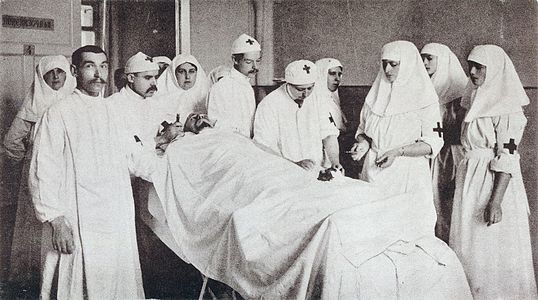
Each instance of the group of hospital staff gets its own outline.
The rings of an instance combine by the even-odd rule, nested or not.
[[[23,167],[11,261],[11,280],[20,282],[40,280],[42,298],[144,298],[134,223],[134,208],[130,174],[150,180],[158,156],[154,151],[186,131],[198,132],[201,124],[237,133],[310,172],[326,168],[343,171],[339,155],[346,150],[354,160],[365,159],[360,178],[382,188],[387,196],[413,192],[416,205],[431,207],[431,214],[423,217],[437,220],[436,235],[449,243],[463,264],[473,296],[477,299],[508,298],[537,299],[528,220],[528,203],[520,171],[518,147],[526,124],[523,108],[529,101],[510,58],[500,46],[482,45],[474,47],[468,57],[469,78],[465,73],[457,57],[447,46],[436,43],[426,44],[420,52],[412,42],[396,41],[383,45],[379,71],[365,100],[351,149],[340,149],[338,135],[350,130],[348,121],[341,109],[338,91],[343,72],[343,65],[335,58],[292,61],[285,69],[285,83],[262,99],[258,106],[251,83],[260,65],[263,50],[255,38],[243,33],[231,44],[232,67],[219,66],[208,75],[194,56],[182,53],[170,61],[165,57],[152,58],[140,52],[129,58],[124,68],[125,84],[120,91],[105,99],[104,92],[109,72],[107,54],[97,46],[85,46],[72,53],[71,66],[64,56],[44,56],[36,68],[34,82],[4,140],[7,155]]]

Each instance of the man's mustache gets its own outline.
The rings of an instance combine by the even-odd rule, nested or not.
[[[258,71],[258,69],[253,69],[248,72],[249,73],[257,73]]]
[[[104,84],[107,82],[101,78],[96,78],[98,79],[94,79],[89,82],[92,83],[99,83]]]
[[[147,89],[146,93],[147,93],[151,91],[157,91],[158,90],[156,86],[151,86]]]

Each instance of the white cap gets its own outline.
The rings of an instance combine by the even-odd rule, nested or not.
[[[126,74],[142,72],[151,71],[158,71],[159,67],[157,63],[153,62],[152,58],[141,52],[138,53],[129,58],[126,63],[124,73]]]
[[[286,66],[285,71],[285,81],[290,84],[297,85],[302,85],[315,83],[317,75],[317,71],[316,66],[313,62],[306,60],[299,60],[291,63]]]
[[[231,49],[232,54],[237,54],[250,52],[257,51],[261,51],[261,47],[259,43],[252,37],[246,34],[241,34],[232,44],[232,51]]]
[[[166,56],[155,56],[157,57],[153,57],[153,62],[158,63],[164,63],[170,65],[172,63],[171,59]]]

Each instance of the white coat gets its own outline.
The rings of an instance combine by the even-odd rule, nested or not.
[[[151,160],[137,160],[136,151],[142,148],[124,138],[123,128],[114,117],[118,113],[102,97],[90,97],[76,90],[73,94],[49,109],[44,115],[35,142],[35,146],[30,168],[29,184],[37,216],[42,223],[64,216],[72,226],[75,245],[74,254],[62,254],[52,249],[51,238],[45,234],[43,240],[43,272],[41,298],[76,299],[131,299],[144,297],[135,231],[134,207],[129,172],[137,170],[147,175],[151,173]],[[51,295],[51,288],[57,279],[57,295]],[[51,227],[46,223],[43,228],[50,234]],[[58,268],[58,278],[53,277]]]
[[[331,120],[328,107],[325,99],[321,99],[313,93],[305,99],[301,109],[288,94],[286,90],[286,83],[279,88],[268,95],[264,98],[258,107],[256,114],[254,125],[254,140],[270,148],[277,153],[286,158],[295,162],[306,159],[311,159],[320,167],[323,159],[323,139],[331,135],[338,136],[339,131]]]
[[[256,102],[254,92],[248,77],[237,71],[236,69],[232,68],[229,75],[227,75],[213,85],[210,91],[208,101],[208,117],[216,121],[215,128],[227,129],[238,133],[244,136],[251,138],[253,133],[253,124],[256,107]]]
[[[128,131],[128,138],[135,140],[134,136],[136,135],[141,144],[150,149],[155,149],[155,138],[160,128],[160,122],[170,119],[165,117],[166,113],[164,111],[166,98],[155,96],[144,98],[136,93],[128,85],[116,93],[107,98],[107,99],[117,110],[121,112],[118,117],[122,119],[121,123]]]

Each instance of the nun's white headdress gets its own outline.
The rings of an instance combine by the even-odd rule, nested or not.
[[[383,46],[382,51],[381,60],[385,59],[399,61],[400,65],[398,74],[396,79],[392,84],[387,78],[381,65],[377,76],[366,98],[366,102],[375,114],[382,116],[388,116],[418,110],[438,102],[438,97],[431,80],[425,69],[420,55],[416,47],[413,43],[406,41],[394,41]]]
[[[470,122],[476,118],[496,116],[522,111],[522,106],[529,104],[529,99],[523,87],[513,64],[511,60],[501,47],[494,45],[480,45],[474,47],[469,55],[468,60],[486,66],[486,77],[484,82],[481,86],[477,87],[469,80],[464,94],[462,98],[462,104],[468,111],[464,120],[466,122]]]
[[[435,72],[431,77],[432,82],[439,97],[439,103],[444,104],[448,103],[458,98],[462,97],[468,79],[456,55],[445,45],[438,43],[429,43],[424,46],[421,51],[422,54],[426,54],[435,55],[437,58],[437,67]]]
[[[201,65],[194,56],[187,54],[180,54],[173,59],[172,62],[158,79],[157,81],[158,95],[168,95],[175,94],[178,96],[185,96],[192,97],[198,101],[205,100],[206,99],[209,87],[207,76]],[[195,66],[197,70],[196,82],[192,88],[185,90],[180,87],[176,75],[176,68],[185,63],[189,63]]]
[[[47,108],[73,92],[76,86],[76,80],[72,75],[70,69],[70,64],[64,55],[56,55],[54,56],[44,56],[39,62],[34,73],[34,81],[24,100],[23,104],[17,115],[20,118],[32,122],[38,122],[41,117]],[[66,74],[66,79],[64,84],[60,89],[56,91],[49,86],[45,81],[43,77],[45,74],[56,68],[63,70]]]

